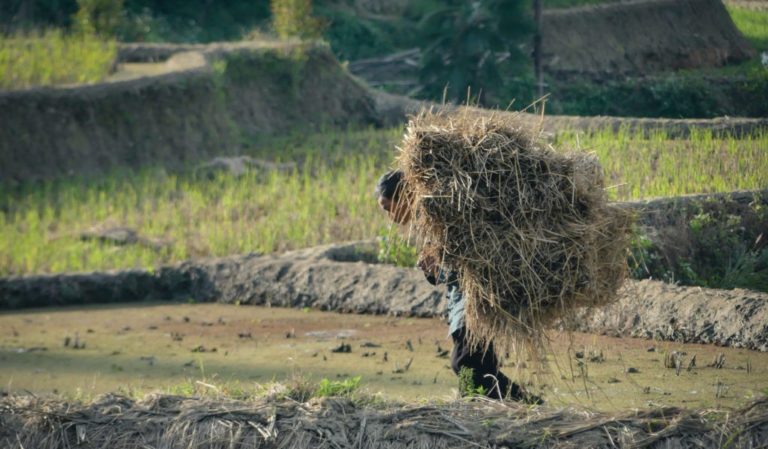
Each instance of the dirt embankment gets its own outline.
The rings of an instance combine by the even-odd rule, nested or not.
[[[0,93],[0,182],[11,183],[27,180],[96,173],[116,167],[136,167],[149,164],[158,164],[173,167],[214,156],[238,154],[241,135],[269,135],[300,127],[305,131],[323,126],[344,126],[377,124],[378,118],[367,87],[347,75],[326,46],[309,44],[240,43],[203,46],[198,52],[177,54],[167,62],[172,66],[167,74],[89,86],[33,89]]]
[[[440,405],[414,405],[392,404],[369,406],[343,398],[312,399],[307,402],[269,398],[245,401],[154,395],[140,401],[107,394],[87,405],[28,397],[11,397],[0,400],[0,444],[11,449],[56,449],[82,446],[136,449],[149,447],[210,449],[227,447],[250,448],[286,448],[290,449],[321,448],[349,449],[356,448],[502,448],[506,447],[587,448],[657,448],[684,447],[713,448],[727,446],[735,449],[760,448],[768,438],[768,402],[761,400],[742,410],[715,415],[708,411],[690,411],[673,408],[661,408],[611,415],[575,410],[525,406],[515,403],[482,400],[457,402]]]
[[[418,270],[375,264],[376,245],[372,241],[307,249],[276,256],[239,256],[190,262],[150,272],[138,271],[34,276],[0,279],[0,308],[34,307],[143,300],[194,299],[201,301],[292,307],[307,307],[351,313],[389,314],[426,317],[442,315],[445,308],[443,289],[430,286]],[[717,290],[694,287],[676,287],[657,281],[628,281],[617,303],[598,311],[583,311],[570,326],[586,332],[616,335],[627,335],[685,342],[712,343],[768,351],[768,294],[744,290]]]
[[[703,67],[716,67],[754,57],[755,52],[734,25],[721,0],[640,0],[545,12],[542,30],[544,64],[546,72],[557,76],[586,75],[599,78],[607,76],[642,75],[661,71]]]
[[[629,282],[621,293],[619,301],[604,308],[582,313],[575,319],[573,328],[580,331],[620,336],[628,336],[671,341],[704,343],[768,351],[768,294],[741,289],[723,290],[676,286],[658,281],[645,280]]]
[[[521,120],[529,126],[542,129],[545,133],[553,135],[564,130],[578,130],[590,132],[608,129],[615,131],[625,129],[631,132],[648,133],[663,131],[669,138],[686,138],[694,131],[710,130],[715,136],[745,136],[768,128],[768,118],[725,117],[710,119],[683,119],[587,116],[545,115],[542,119],[540,115],[528,113],[514,113]],[[416,100],[375,90],[372,94],[376,105],[376,109],[382,122],[388,124],[405,123],[409,115],[416,113],[422,108],[437,108],[442,106],[429,102]],[[474,108],[478,114],[513,114],[513,113],[486,109]],[[448,104],[449,108],[455,107]]]
[[[154,75],[88,86],[33,89],[0,93],[0,183],[11,184],[31,180],[100,173],[118,167],[138,167],[151,164],[173,168],[217,156],[238,155],[241,137],[274,134],[299,128],[304,132],[324,126],[397,126],[421,107],[434,105],[371,90],[342,67],[325,45],[244,42],[240,43],[202,45],[138,44],[121,46],[120,54],[124,61],[163,61],[166,66],[152,69]],[[622,126],[642,130],[665,129],[673,136],[685,136],[693,128],[713,129],[717,133],[742,134],[768,127],[768,119],[663,120],[549,116],[543,122],[543,130],[615,128]],[[522,117],[536,127],[541,118],[530,114]]]

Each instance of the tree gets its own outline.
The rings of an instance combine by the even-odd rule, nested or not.
[[[76,31],[86,34],[96,34],[106,37],[114,37],[123,19],[123,0],[77,0],[78,10],[74,17],[74,27]]]
[[[529,40],[534,27],[526,3],[521,0],[444,0],[444,6],[424,17],[420,24],[421,37],[425,45],[422,49],[422,63],[420,74],[424,97],[439,98],[445,92],[447,101],[466,101],[470,88],[474,99],[485,104],[491,103],[504,89],[509,74],[524,67],[527,59],[519,47]]]

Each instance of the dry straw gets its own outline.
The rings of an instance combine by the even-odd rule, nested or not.
[[[595,156],[581,151],[557,152],[544,142],[538,131],[514,113],[480,113],[470,107],[453,111],[423,111],[411,119],[399,151],[398,166],[404,173],[404,191],[411,209],[411,231],[421,243],[424,251],[441,261],[441,266],[457,274],[466,302],[466,324],[473,344],[487,345],[492,339],[499,349],[510,349],[539,355],[545,341],[544,329],[558,319],[566,319],[576,307],[604,305],[612,301],[625,277],[630,217],[624,210],[607,202],[602,169]]]
[[[11,449],[63,449],[84,448],[139,449],[362,449],[535,448],[728,448],[741,449],[764,447],[768,437],[768,401],[763,399],[735,412],[686,411],[674,407],[622,413],[602,414],[584,410],[526,406],[513,402],[478,400],[432,405],[379,404],[367,406],[341,398],[314,399],[306,403],[266,398],[244,401],[167,396],[152,396],[139,401],[117,396],[104,396],[90,404],[68,403],[60,400],[13,396],[0,399],[0,447]]]

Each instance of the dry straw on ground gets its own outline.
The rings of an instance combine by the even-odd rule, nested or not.
[[[566,319],[576,307],[604,305],[612,301],[625,277],[627,244],[631,219],[624,210],[608,203],[604,188],[603,171],[595,156],[581,151],[557,152],[546,144],[530,123],[513,114],[481,114],[469,107],[447,112],[424,111],[411,119],[399,151],[398,166],[404,173],[404,192],[411,209],[411,230],[424,246],[423,252],[434,254],[443,267],[456,273],[466,300],[467,327],[475,344],[486,344],[493,339],[498,348],[540,350],[544,341],[543,329],[558,319]]]
[[[284,400],[259,399],[254,401],[217,400],[172,396],[150,396],[141,401],[107,395],[88,405],[29,397],[8,397],[0,400],[0,447],[11,449],[107,448],[112,449],[255,449],[270,448],[293,449],[354,449],[529,448],[726,448],[740,449],[763,447],[768,438],[768,400],[764,399],[736,412],[688,411],[671,407],[616,415],[598,414],[582,410],[526,407],[519,404],[478,399],[440,405],[405,406],[396,404],[367,406],[342,398],[315,399],[306,403]]]

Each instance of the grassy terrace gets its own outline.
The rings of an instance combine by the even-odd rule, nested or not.
[[[297,169],[290,173],[252,171],[241,177],[219,176],[212,180],[194,176],[192,171],[177,174],[151,168],[137,173],[119,172],[97,179],[72,179],[0,189],[0,276],[137,267],[147,268],[195,257],[254,252],[271,253],[330,242],[373,237],[387,231],[387,222],[378,210],[371,191],[376,179],[390,164],[402,129],[383,130],[331,131],[308,136],[296,135],[254,143],[246,152],[257,158],[297,162]],[[611,194],[616,200],[757,188],[768,186],[768,133],[764,132],[744,139],[716,138],[708,133],[696,133],[686,140],[670,140],[661,132],[646,138],[626,132],[603,132],[590,135],[563,133],[554,144],[559,148],[596,151],[604,165]],[[124,226],[135,229],[142,236],[161,244],[116,246],[81,240],[80,234],[91,229]]]
[[[757,10],[731,5],[726,5],[732,19],[737,27],[742,33],[758,51],[768,50],[768,10]]]
[[[115,42],[102,39],[92,34],[67,34],[57,29],[36,33],[20,33],[8,36],[0,34],[0,90],[28,88],[38,86],[92,83],[100,81],[107,77],[115,60],[117,51]]]

